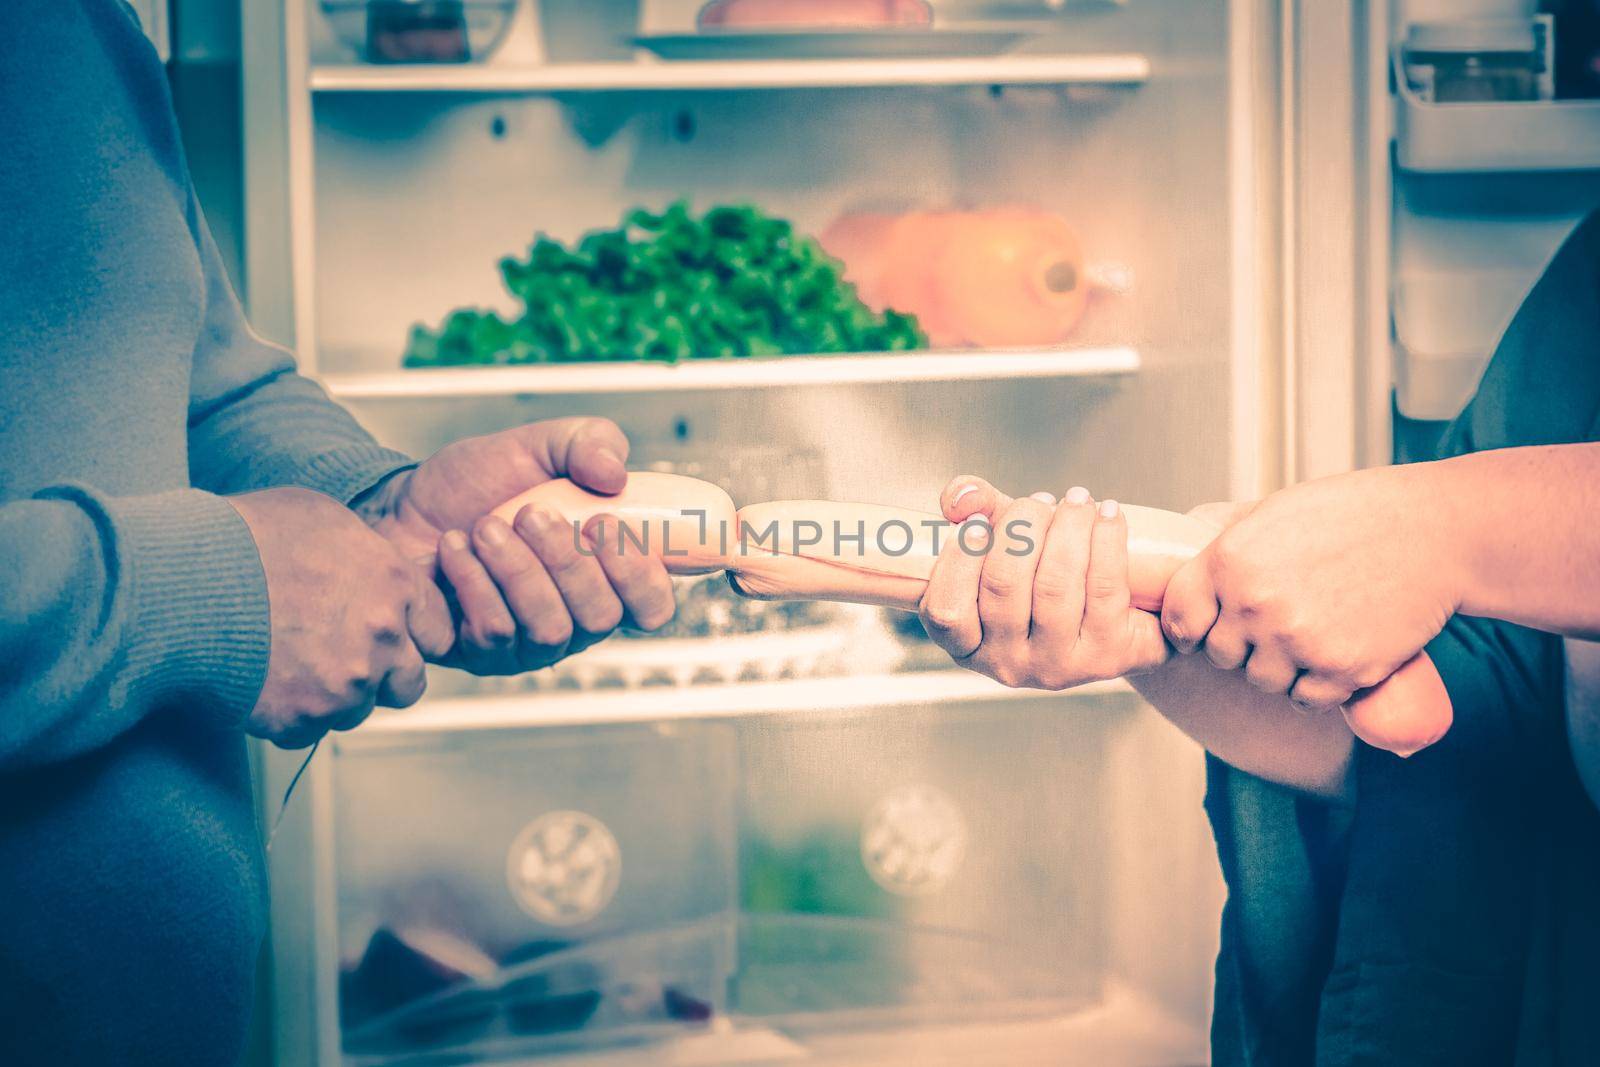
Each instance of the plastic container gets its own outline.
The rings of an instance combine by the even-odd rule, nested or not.
[[[454,63],[480,61],[488,57],[499,44],[509,26],[519,0],[320,0],[321,9],[342,42],[368,63]]]
[[[935,1020],[942,1024],[1031,1013],[1064,1014],[1100,996],[1109,903],[1103,876],[1110,842],[1104,819],[1107,715],[1064,715],[1054,706],[1020,711],[975,705],[762,721],[742,731],[741,923],[737,972],[730,1000],[731,1010],[789,1029],[900,1025]]]
[[[347,1053],[360,1056],[531,1051],[548,1047],[591,1047],[699,1025],[722,1013],[735,944],[735,767],[732,730],[726,723],[699,723],[340,739],[334,770],[335,856],[342,1023]]]
[[[1435,99],[1440,71],[1435,63],[1413,64],[1410,49],[1419,27],[1411,27],[1412,37],[1395,47],[1392,59],[1397,95],[1395,122],[1396,160],[1403,169],[1420,172],[1470,172],[1586,170],[1600,168],[1600,100],[1549,100],[1552,84],[1547,16],[1528,21],[1467,23],[1445,28],[1458,32],[1456,38],[1422,35],[1423,57],[1448,55],[1447,43],[1453,39],[1459,47],[1447,65],[1444,95],[1454,100]],[[1521,49],[1531,38],[1539,50],[1536,99],[1462,99],[1471,95],[1527,95],[1529,52],[1519,61],[1510,39]],[[1505,36],[1506,44],[1494,45],[1495,36]]]
[[[1401,415],[1417,420],[1447,420],[1457,415],[1471,397],[1498,342],[1534,279],[1527,272],[1482,271],[1404,276],[1397,280],[1393,299],[1396,399]]]
[[[1528,101],[1552,98],[1554,90],[1549,18],[1539,19],[1503,19],[1414,24],[1408,29],[1402,53],[1406,85],[1422,100],[1431,103]]]

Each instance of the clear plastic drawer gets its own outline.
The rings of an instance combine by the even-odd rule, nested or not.
[[[490,731],[353,740],[341,743],[335,771],[335,841],[340,959],[340,1015],[345,1053],[354,1062],[387,1062],[454,1051],[484,1057],[583,1047],[673,1033],[723,1014],[735,942],[735,761],[732,729],[722,723],[568,730]]]

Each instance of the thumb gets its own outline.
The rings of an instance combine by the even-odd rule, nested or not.
[[[549,420],[530,424],[521,429],[531,436],[530,448],[553,476],[565,476],[583,487],[608,495],[620,492],[626,484],[627,473],[625,464],[629,453],[629,441],[617,424],[609,419],[596,417],[575,417]]]
[[[962,475],[951,480],[940,495],[941,511],[947,520],[959,524],[976,515],[982,515],[992,523],[996,521],[1014,499],[1000,491],[984,480],[975,476]]]
[[[1129,640],[1125,657],[1126,674],[1139,674],[1153,670],[1165,663],[1171,656],[1173,651],[1164,634],[1160,618],[1152,613],[1140,610],[1132,610],[1128,612]]]
[[[431,661],[439,661],[450,652],[455,640],[455,627],[447,601],[438,586],[419,569],[417,573],[417,591],[408,607],[408,629],[413,642],[424,658]]]

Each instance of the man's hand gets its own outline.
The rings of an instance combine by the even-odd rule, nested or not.
[[[1327,708],[1344,704],[1354,691],[1377,684],[1418,653],[1458,608],[1464,579],[1449,511],[1430,480],[1430,464],[1372,469],[1297,485],[1264,499],[1226,529],[1208,548],[1175,575],[1167,589],[1161,620],[1168,639],[1183,653],[1203,648],[1212,663],[1227,670],[1243,667],[1251,683],[1268,693],[1286,693],[1304,707]]]
[[[251,529],[265,572],[271,617],[271,649],[266,682],[246,725],[247,732],[287,748],[307,747],[330,729],[348,730],[364,720],[376,704],[403,708],[417,701],[424,689],[423,657],[443,655],[453,640],[451,619],[441,594],[425,575],[345,507],[321,494],[306,489],[280,488],[227,498]]]
[[[646,630],[659,627],[672,617],[674,602],[671,582],[659,558],[636,551],[594,551],[593,542],[622,547],[614,518],[600,516],[580,535],[555,515],[526,509],[509,525],[487,513],[527,489],[562,476],[597,492],[613,494],[625,487],[628,441],[613,421],[596,418],[567,418],[534,423],[449,444],[410,473],[399,476],[376,494],[374,526],[407,557],[436,572],[452,589],[461,617],[457,642],[447,661],[479,674],[511,674],[542,667],[602,639],[624,621]]]
[[[1057,690],[1091,681],[1155,669],[1170,654],[1155,616],[1130,607],[1126,520],[1113,501],[1098,506],[1085,489],[1073,488],[1058,506],[1048,494],[1013,500],[979,479],[962,476],[948,485],[941,500],[944,517],[957,524],[982,515],[991,527],[987,553],[974,554],[981,540],[955,531],[942,550],[919,612],[931,638],[960,664],[1011,686]]]

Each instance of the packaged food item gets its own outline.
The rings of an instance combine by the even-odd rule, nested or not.
[[[506,33],[519,0],[320,0],[321,11],[339,39],[362,59],[372,63],[460,63],[484,59],[494,51]]]
[[[1550,17],[1543,16],[1533,19],[1490,19],[1416,23],[1408,28],[1402,54],[1405,78],[1421,100],[1432,103],[1532,101],[1552,98],[1555,92]]]
[[[1062,343],[1080,322],[1096,285],[1074,230],[1058,215],[1032,207],[1007,206],[977,211],[919,211],[896,215],[873,213],[848,214],[835,221],[820,237],[825,249],[846,264],[846,276],[867,306],[915,315],[934,346],[1018,347]]]
[[[823,28],[901,26],[927,26],[932,24],[932,8],[925,0],[713,0],[701,9],[697,17],[699,29],[766,28]]]

